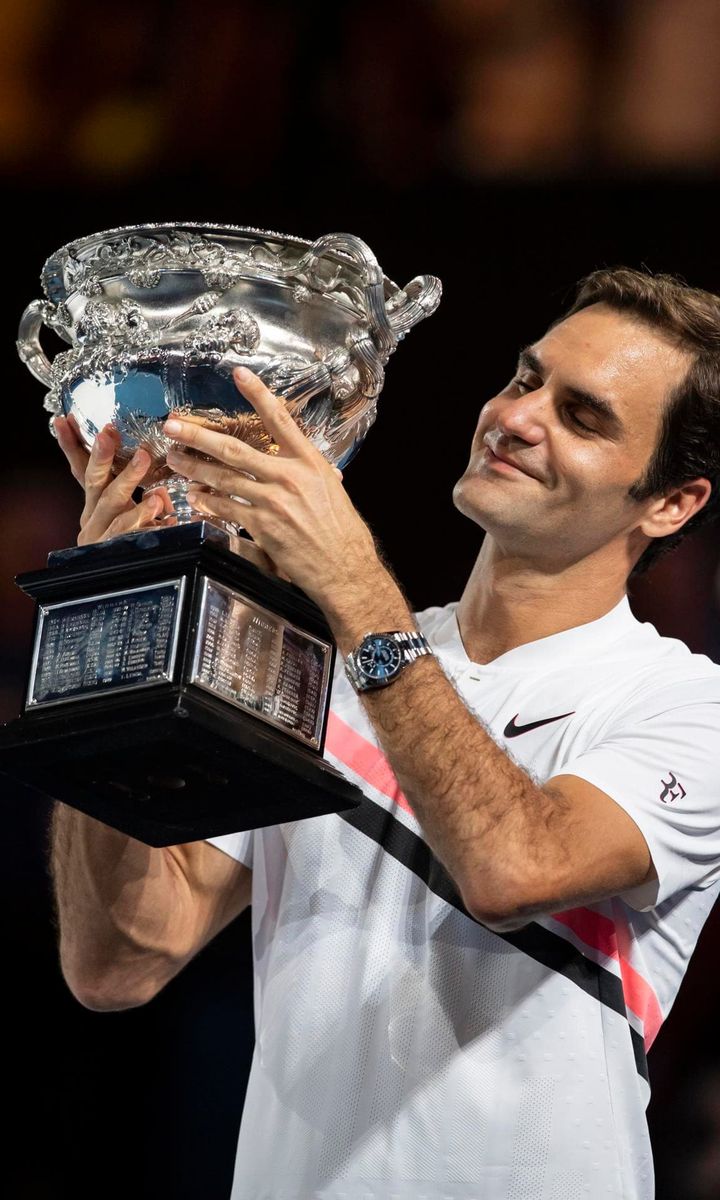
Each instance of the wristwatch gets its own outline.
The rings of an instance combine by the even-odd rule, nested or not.
[[[357,693],[388,686],[394,682],[408,665],[419,657],[434,653],[425,637],[420,631],[407,632],[394,631],[390,632],[374,632],[367,634],[345,659],[345,673]]]

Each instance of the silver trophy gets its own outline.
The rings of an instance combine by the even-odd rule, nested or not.
[[[402,289],[384,276],[373,253],[357,236],[333,233],[311,243],[292,237],[253,229],[190,224],[124,227],[81,239],[49,257],[41,276],[46,299],[29,304],[20,321],[18,352],[34,376],[50,389],[44,403],[50,414],[73,414],[88,451],[100,429],[110,421],[122,438],[116,466],[121,469],[140,444],[154,457],[146,488],[163,485],[170,493],[178,523],[194,518],[186,499],[187,480],[166,468],[165,457],[169,444],[161,429],[171,411],[272,453],[275,448],[251,407],[237,392],[230,373],[237,364],[250,367],[286,404],[303,431],[332,464],[342,468],[354,454],[374,420],[387,360],[405,334],[438,306],[442,288],[436,277],[419,276]],[[44,323],[72,347],[49,362],[38,337]]]
[[[358,802],[357,791],[322,759],[335,647],[322,613],[302,592],[251,564],[238,528],[194,512],[187,499],[188,481],[167,466],[164,422],[172,412],[273,454],[278,448],[232,380],[233,367],[247,365],[280,397],[310,441],[337,467],[350,461],[374,420],[386,363],[402,337],[440,303],[441,287],[436,277],[420,276],[401,289],[383,274],[372,251],[356,236],[335,233],[310,241],[250,228],[185,223],[125,227],[93,235],[61,248],[46,261],[41,277],[46,299],[31,302],[21,318],[17,351],[32,373],[48,388],[44,406],[52,414],[73,415],[87,450],[109,422],[120,436],[113,469],[120,470],[141,445],[153,460],[142,487],[167,489],[173,505],[165,527],[51,553],[47,569],[22,576],[18,584],[39,602],[27,698],[22,716],[4,729],[0,745],[0,770],[156,846],[350,807]],[[45,325],[70,346],[50,362],[39,340]]]

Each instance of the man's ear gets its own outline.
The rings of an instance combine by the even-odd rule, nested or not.
[[[712,486],[706,478],[699,478],[671,490],[664,496],[658,497],[646,514],[639,526],[642,533],[651,538],[664,537],[677,533],[691,518],[705,506],[711,494]]]

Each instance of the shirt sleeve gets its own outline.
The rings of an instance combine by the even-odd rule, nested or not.
[[[254,831],[250,830],[206,839],[208,843],[214,846],[250,869],[253,865],[253,837]]]
[[[690,888],[705,888],[720,878],[720,695],[709,699],[696,698],[704,690],[701,684],[695,687],[696,696],[690,699],[691,686],[682,686],[667,693],[659,692],[614,725],[600,743],[567,762],[557,774],[570,774],[582,778],[607,794],[632,818],[646,839],[658,879],[629,891],[621,897],[636,910],[651,909],[677,892]]]

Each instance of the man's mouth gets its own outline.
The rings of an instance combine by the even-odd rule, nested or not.
[[[522,474],[532,478],[537,478],[537,476],[510,456],[492,445],[486,437],[484,441],[484,449],[483,456],[487,464],[499,471],[508,474],[513,473]]]

